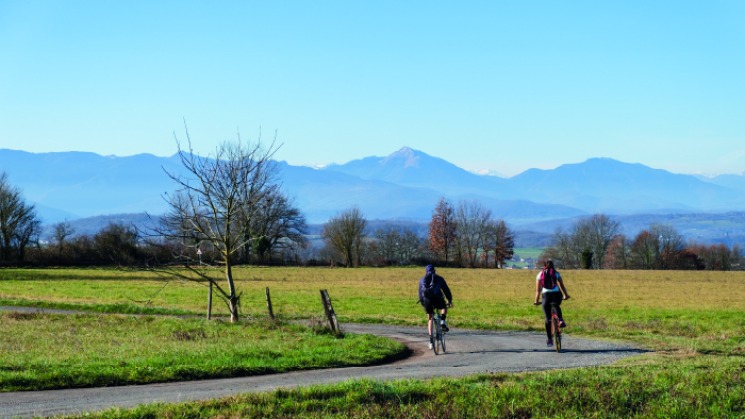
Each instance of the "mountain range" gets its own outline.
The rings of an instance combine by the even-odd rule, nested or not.
[[[382,157],[366,157],[343,164],[330,165],[320,169],[277,162],[278,174],[283,190],[311,223],[323,223],[343,210],[356,206],[371,220],[409,220],[413,222],[428,222],[440,197],[444,197],[455,203],[466,200],[477,201],[513,226],[536,226],[596,213],[627,217],[648,214],[658,217],[665,214],[720,214],[745,211],[745,175],[726,175],[710,178],[673,173],[635,163],[627,163],[608,158],[593,158],[580,163],[558,165],[555,169],[531,169],[509,178],[475,174],[424,152],[404,147],[390,155]],[[178,156],[159,157],[148,154],[120,157],[81,152],[35,153],[0,148],[0,172],[6,172],[10,184],[19,188],[25,199],[35,204],[44,224],[105,215],[140,213],[159,214],[166,210],[164,195],[175,190],[175,185],[165,172],[178,173],[183,170]]]

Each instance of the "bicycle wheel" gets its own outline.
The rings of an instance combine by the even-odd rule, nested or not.
[[[440,339],[442,351],[444,353],[446,353],[446,338],[445,340],[446,333],[444,332],[442,332],[440,336],[442,337]]]

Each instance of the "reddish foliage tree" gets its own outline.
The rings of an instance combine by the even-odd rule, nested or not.
[[[614,236],[606,252],[603,266],[600,268],[607,269],[627,269],[630,250],[629,252],[628,244],[626,238],[623,234],[619,234]]]
[[[453,246],[456,236],[456,225],[454,217],[454,213],[452,205],[443,197],[439,201],[433,213],[431,221],[429,225],[429,245],[431,251],[447,264],[449,261],[450,250]]]

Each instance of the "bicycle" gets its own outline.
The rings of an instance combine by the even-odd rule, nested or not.
[[[558,303],[554,302],[550,302],[551,310],[551,333],[554,346],[557,353],[561,353],[561,332],[560,321],[558,316],[557,309]],[[536,305],[540,305],[542,303],[533,303]]]
[[[432,348],[435,354],[438,355],[440,347],[442,349],[442,353],[446,353],[446,341],[445,336],[446,332],[442,329],[441,322],[441,315],[439,310],[435,309],[433,316],[433,325],[435,334],[433,343]]]

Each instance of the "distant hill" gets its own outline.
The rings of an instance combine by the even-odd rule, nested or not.
[[[737,190],[741,191],[745,191],[745,175],[736,175],[728,174],[726,175],[721,175],[711,178],[698,178],[706,182],[711,183],[728,188]]]
[[[694,212],[731,211],[745,208],[745,194],[733,187],[715,183],[726,181],[734,187],[742,177],[717,178],[707,181],[691,175],[674,174],[664,170],[650,168],[641,164],[627,163],[607,158],[593,158],[581,163],[565,164],[550,170],[530,169],[511,178],[504,178],[477,175],[459,168],[444,160],[429,156],[425,153],[404,147],[400,150],[386,157],[369,157],[340,165],[332,165],[323,170],[339,172],[371,180],[379,180],[414,187],[440,191],[442,195],[453,197],[464,197],[471,196],[475,199],[496,199],[503,203],[528,202],[578,210],[582,214],[602,212],[613,214],[627,214],[651,212]],[[553,218],[559,218],[565,215],[555,213]]]
[[[439,198],[444,197],[455,203],[464,200],[478,201],[516,229],[559,223],[596,212],[623,217],[644,214],[648,217],[664,214],[734,214],[745,209],[745,177],[731,175],[708,179],[690,175],[680,175],[634,163],[626,163],[607,158],[594,158],[581,163],[565,164],[551,170],[531,169],[511,178],[479,175],[462,169],[442,159],[404,146],[389,156],[369,157],[319,169],[277,162],[278,173],[284,191],[312,224],[325,223],[330,217],[356,205],[369,220],[400,220],[419,223],[428,221]],[[0,149],[0,171],[7,173],[10,183],[20,188],[25,198],[35,204],[45,223],[113,215],[146,213],[158,216],[167,209],[163,196],[176,188],[165,172],[180,173],[183,169],[177,156],[161,157],[145,154],[125,157],[107,156],[81,152],[37,153]],[[730,216],[733,228],[745,230],[745,220],[737,221],[737,216]]]
[[[7,173],[10,183],[22,189],[25,198],[37,204],[42,217],[50,221],[110,214],[133,213],[147,211],[158,213],[164,211],[166,207],[162,198],[163,194],[174,189],[173,183],[165,174],[164,170],[182,171],[178,158],[163,158],[145,154],[126,157],[102,156],[92,153],[71,152],[59,153],[31,153],[19,151],[0,149],[0,170]]]
[[[405,147],[387,157],[368,157],[341,165],[329,165],[322,170],[343,173],[364,179],[383,181],[407,187],[428,189],[437,191],[441,194],[453,196],[471,194],[494,197],[522,197],[510,185],[508,180],[492,176],[486,176],[478,175],[460,168],[440,158],[430,156],[422,152]]]
[[[582,163],[562,165],[552,170],[530,169],[510,179],[513,186],[533,196],[541,203],[546,199],[556,203],[579,208],[591,209],[595,212],[622,214],[645,212],[662,212],[679,211],[694,212],[725,211],[745,208],[745,195],[726,187],[703,181],[694,176],[675,174],[659,169],[653,169],[640,164],[629,164],[606,158],[593,158]]]

